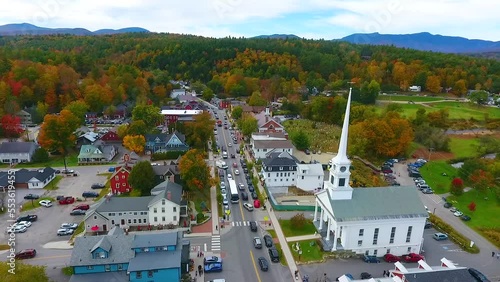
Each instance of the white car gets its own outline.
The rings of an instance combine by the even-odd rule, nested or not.
[[[227,179],[231,180],[232,179],[233,179],[231,174],[228,174],[227,177]]]
[[[59,236],[72,235],[74,233],[74,229],[70,229],[60,228],[62,229],[58,229],[57,234]]]
[[[232,147],[232,143],[228,143],[227,147],[228,145],[228,147]]]
[[[252,205],[248,203],[244,203],[243,205],[245,208],[246,209],[249,211],[253,211],[254,208],[253,205]]]
[[[33,224],[29,221],[22,221],[20,222],[19,222],[15,225],[20,226],[26,226],[24,227],[28,228]]]
[[[221,182],[220,184],[220,188],[223,189],[227,188],[226,187],[225,182]]]
[[[226,197],[227,194],[226,189],[221,189],[221,194],[224,196],[222,197]]]
[[[63,223],[62,225],[61,223],[60,229],[76,229],[78,226],[78,224],[74,223]]]
[[[22,233],[26,232],[27,228],[27,227],[19,225],[14,225],[16,226],[13,226],[6,231],[9,233]]]
[[[235,175],[239,175],[240,174],[239,170],[235,170],[234,173]]]
[[[454,214],[454,216],[459,217],[463,215],[463,213],[457,210]]]
[[[42,200],[38,202],[40,203],[39,204],[42,206],[47,207],[47,208],[52,206],[52,202],[49,200]]]
[[[223,196],[223,204],[224,206],[228,206],[229,204],[227,197]]]
[[[244,190],[245,188],[244,184],[242,183],[238,183],[239,188],[240,190]]]

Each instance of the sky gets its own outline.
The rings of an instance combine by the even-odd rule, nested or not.
[[[0,25],[14,23],[28,23],[43,27],[56,28],[73,28],[80,27],[93,31],[106,28],[118,29],[128,27],[141,27],[154,32],[162,32],[190,34],[212,37],[241,36],[248,37],[273,34],[294,34],[304,38],[319,39],[337,39],[355,33],[407,34],[420,32],[487,40],[500,41],[500,1],[496,0],[263,0],[14,0],[0,0]]]

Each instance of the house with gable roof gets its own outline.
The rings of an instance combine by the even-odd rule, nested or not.
[[[0,144],[0,162],[9,164],[20,163],[31,162],[34,153],[38,147],[37,143],[31,142],[4,142]]]
[[[42,169],[34,170],[21,169],[14,172],[14,187],[20,189],[24,188],[31,189],[42,189],[46,187],[56,176],[56,171],[50,167],[46,167]],[[2,171],[0,174],[0,188],[6,188],[10,185],[9,180],[13,180],[7,171]]]
[[[139,160],[139,156],[134,152],[131,152],[124,154],[122,158],[120,163],[116,166],[113,173],[110,178],[110,186],[112,194],[119,194],[131,192],[132,188],[128,182],[128,177],[135,163]]]
[[[122,229],[115,227],[106,235],[94,236],[82,236],[75,239],[74,245],[69,265],[73,268],[73,274],[70,278],[70,282],[112,281],[119,282],[129,281],[133,282],[146,281],[180,281],[181,275],[189,262],[190,241],[184,240],[181,232],[168,232],[152,234],[133,234],[124,233]]]
[[[78,165],[89,164],[103,164],[110,163],[117,154],[117,147],[112,145],[100,145],[96,146],[92,145],[83,145],[80,149],[80,153],[78,156]]]
[[[313,222],[322,238],[323,250],[328,251],[348,250],[358,254],[363,254],[381,257],[387,252],[398,256],[409,253],[420,253],[422,246],[424,229],[428,215],[427,211],[422,203],[415,187],[386,187],[354,188],[350,187],[350,170],[351,162],[347,156],[348,132],[352,88],[349,93],[339,146],[338,153],[331,161],[328,178],[324,183],[324,189],[316,194],[314,217]]]
[[[287,192],[289,186],[294,186],[296,182],[297,172],[297,160],[287,152],[274,152],[276,153],[271,153],[269,157],[262,160],[261,178],[265,183],[267,188],[271,191],[275,193],[282,192]]]
[[[146,140],[145,151],[152,153],[159,153],[173,151],[188,151],[189,147],[185,141],[185,136],[179,132],[175,131],[171,134],[167,134],[163,133],[159,134],[146,134],[145,138]]]
[[[254,116],[257,120],[258,128],[258,132],[263,133],[273,133],[280,132],[286,134],[285,129],[279,122],[278,120],[273,118],[269,107],[266,107],[265,110],[259,113]]]

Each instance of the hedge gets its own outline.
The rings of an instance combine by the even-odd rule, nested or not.
[[[464,251],[475,254],[481,252],[475,243],[471,249],[470,244],[471,240],[463,235],[457,232],[452,226],[445,222],[440,218],[430,213],[429,221],[434,225],[434,227],[438,230],[448,235],[448,238],[460,246]]]
[[[184,155],[187,152],[183,151],[168,151],[170,152],[154,153],[151,155],[151,159],[152,161],[163,160],[169,160],[176,159],[180,156]]]

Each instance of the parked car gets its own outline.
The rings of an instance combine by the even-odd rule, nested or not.
[[[455,212],[458,210],[456,207],[452,207],[451,206],[450,211],[454,213]]]
[[[443,206],[445,207],[443,208],[451,208],[452,207],[452,203],[448,202],[445,202]]]
[[[204,269],[205,273],[216,272],[222,272],[223,268],[222,267],[222,263],[209,263],[204,265]]]
[[[82,193],[82,197],[87,198],[97,198],[99,195],[99,193],[90,191],[87,191]]]
[[[258,259],[258,263],[260,267],[261,270],[264,271],[268,271],[269,265],[267,260],[263,257],[259,257]]]
[[[75,198],[70,196],[69,197],[65,197],[64,199],[59,200],[59,204],[64,205],[73,204],[75,202]]]
[[[446,234],[442,233],[435,233],[434,232],[433,237],[436,241],[447,240],[448,238],[448,236]]]
[[[234,170],[234,174],[237,175],[241,174],[240,173],[239,170],[235,169],[237,170]]]
[[[428,221],[427,220],[424,226],[424,229],[428,229],[432,228],[432,223]]]
[[[105,188],[105,184],[99,183],[95,183],[91,185],[91,189],[100,189]]]
[[[363,258],[364,261],[368,263],[380,263],[380,261],[376,256],[364,255]]]
[[[229,204],[229,202],[226,196],[223,196],[223,204],[224,206],[228,206]]]
[[[459,217],[460,217],[464,214],[462,212],[457,210],[458,211],[454,212],[454,216]]]
[[[461,218],[461,220],[466,221],[470,221],[471,219],[471,217],[467,215],[463,215],[459,218]]]
[[[258,237],[254,237],[253,240],[253,244],[256,249],[261,249],[262,247],[262,242],[260,238]]]
[[[391,263],[398,262],[402,259],[401,258],[392,254],[385,254],[383,258],[384,258],[385,261]]]
[[[253,205],[248,203],[244,203],[243,205],[245,209],[247,209],[249,211],[253,211],[254,209]]]
[[[245,187],[243,183],[238,183],[238,186],[240,190],[245,190]]]
[[[241,197],[243,201],[247,201],[248,199],[248,194],[245,192],[241,192]]]
[[[26,216],[21,216],[17,218],[16,222],[28,221],[32,222],[37,221],[38,217],[37,215],[24,215]]]
[[[224,197],[226,197],[227,193],[226,189],[221,189],[221,195]]]
[[[477,280],[475,281],[482,282],[490,282],[486,276],[476,269],[472,268],[469,268],[468,271],[471,275],[472,276]]]
[[[252,199],[256,200],[257,198],[258,200],[258,196],[256,192],[254,191],[251,192]]]
[[[77,229],[78,225],[77,223],[62,223],[60,227],[62,229]]]
[[[38,202],[40,203],[39,204],[42,206],[47,207],[47,208],[52,206],[52,202],[49,200],[42,200]]]
[[[29,221],[21,221],[19,222],[18,222],[14,225],[19,226],[23,226],[27,228],[28,228],[33,224]]]
[[[253,232],[257,232],[257,223],[255,221],[251,221],[249,227],[250,225],[250,230]]]
[[[254,192],[255,190],[253,186],[254,185],[248,185],[248,188],[249,192]]]
[[[7,232],[8,233],[23,233],[27,231],[27,227],[23,225],[14,225],[8,229]]]
[[[72,169],[64,169],[60,171],[62,172],[60,173],[67,174],[73,174],[76,172]]]
[[[74,233],[74,229],[66,229],[62,228],[57,230],[57,235],[60,236],[72,235]]]
[[[362,272],[360,276],[360,278],[364,280],[365,279],[371,279],[372,277],[372,275],[371,274],[366,272]]]
[[[417,262],[425,259],[422,255],[414,253],[409,253],[411,254],[405,255],[402,257],[405,262]]]
[[[34,249],[26,249],[21,251],[20,251],[15,255],[15,259],[25,259],[32,258],[36,256],[36,250]]]
[[[227,175],[227,179],[229,180],[233,179],[232,175],[229,173]]]
[[[39,199],[39,195],[33,194],[26,194],[28,195],[24,196],[24,199],[29,200],[34,200]]]
[[[70,215],[75,215],[73,216],[81,215],[85,215],[86,213],[86,211],[84,210],[74,209],[76,210],[72,210],[70,213]]]
[[[265,242],[266,247],[270,248],[273,247],[273,240],[271,236],[270,235],[266,235],[262,238],[264,239],[264,244]]]
[[[226,187],[225,183],[223,180],[220,184],[220,188],[223,189],[227,188]]]
[[[217,263],[222,263],[222,258],[221,258],[217,256],[209,256],[204,258],[204,264]]]
[[[83,210],[85,211],[90,209],[90,206],[87,204],[80,204],[73,208],[73,210],[78,210],[76,209]]]
[[[268,251],[270,258],[272,262],[279,262],[280,259],[279,254],[279,253],[276,248],[269,248]]]

